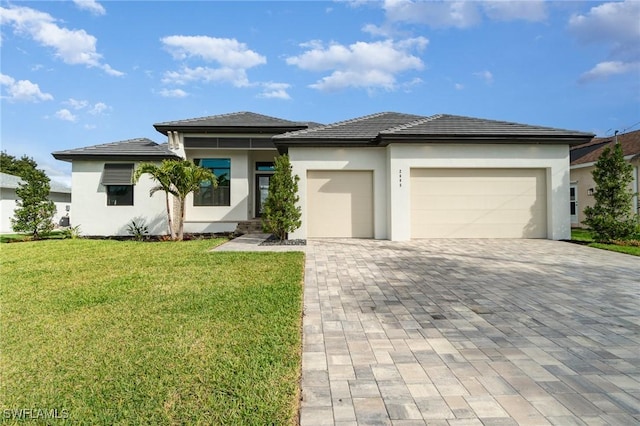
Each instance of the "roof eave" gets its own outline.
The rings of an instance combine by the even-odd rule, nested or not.
[[[154,127],[157,131],[167,136],[169,131],[177,131],[183,133],[261,133],[278,134],[301,130],[307,129],[307,125],[287,126],[203,126],[205,125],[197,126],[171,125],[155,124]]]
[[[55,152],[51,154],[55,159],[70,162],[76,160],[89,160],[120,161],[160,161],[164,159],[178,159],[182,157],[173,154],[159,155],[144,155],[126,154],[122,155],[96,154],[75,154]]]
[[[414,135],[380,134],[380,146],[386,146],[392,142],[413,143],[447,143],[454,142],[493,143],[503,144],[512,143],[541,144],[567,144],[572,146],[582,144],[593,138],[593,135],[567,135],[557,136],[535,135]]]
[[[353,147],[363,147],[378,146],[378,141],[370,138],[362,139],[333,139],[319,138],[315,139],[307,138],[294,139],[284,138],[281,139],[273,138],[273,142],[278,148],[285,147],[334,147],[338,148]]]

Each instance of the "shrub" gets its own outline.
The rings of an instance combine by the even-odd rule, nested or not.
[[[295,204],[300,200],[297,194],[299,177],[292,174],[292,168],[288,156],[285,154],[275,159],[275,171],[270,181],[269,192],[264,204],[262,225],[264,231],[271,233],[281,241],[287,238],[287,234],[297,229],[301,226],[301,208]]]
[[[148,226],[143,223],[145,222],[141,222],[135,223],[137,221],[133,220],[127,227],[129,234],[133,236],[136,241],[142,241],[148,238],[149,233]]]
[[[615,240],[624,240],[632,238],[638,231],[638,222],[637,215],[632,212],[632,206],[633,192],[628,188],[633,179],[633,167],[625,160],[621,145],[615,144],[614,148],[606,147],[595,165],[593,177],[596,184],[595,203],[594,207],[586,207],[584,211],[587,219],[583,222],[593,231],[594,239],[601,242],[609,242]]]

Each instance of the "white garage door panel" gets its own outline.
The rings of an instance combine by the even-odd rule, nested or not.
[[[317,237],[340,237],[373,238],[373,173],[369,171],[307,171],[307,193],[308,201],[307,218],[308,234],[310,238]]]
[[[547,233],[546,220],[546,174],[544,169],[411,169],[411,222],[413,238],[546,238]]]

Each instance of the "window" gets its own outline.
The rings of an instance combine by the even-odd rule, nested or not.
[[[275,169],[274,162],[256,162],[256,171],[268,172],[272,172],[276,170]]]
[[[133,206],[133,185],[107,185],[107,206]]]
[[[200,187],[194,194],[194,206],[230,206],[230,159],[226,159],[195,159],[194,163],[199,166],[211,170],[216,177],[219,185],[214,189],[210,181],[202,181]]]
[[[133,186],[132,182],[133,168],[133,164],[129,163],[125,164],[111,163],[104,164],[104,167],[101,182],[107,189],[107,206],[133,206]]]

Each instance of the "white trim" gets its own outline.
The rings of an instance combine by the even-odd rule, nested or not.
[[[632,189],[635,195],[633,198],[633,207],[635,213],[639,213],[640,205],[640,194],[638,194],[640,185],[639,178],[640,166],[634,166],[634,172],[632,184]]]
[[[577,224],[579,224],[579,217],[580,209],[579,211],[578,192],[578,186],[577,181],[575,182],[571,182],[569,186],[570,190],[574,188],[574,198],[575,199],[571,200],[571,194],[570,197],[570,204],[575,202],[575,214],[570,214],[571,219],[571,223],[572,225]]]

